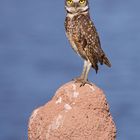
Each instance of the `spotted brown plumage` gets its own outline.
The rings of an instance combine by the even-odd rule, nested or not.
[[[111,64],[105,54],[101,47],[100,40],[98,34],[94,25],[90,18],[89,13],[88,2],[89,1],[85,0],[85,6],[81,7],[81,11],[75,10],[77,11],[73,12],[73,6],[72,8],[72,13],[70,10],[71,7],[66,5],[67,15],[65,22],[65,25],[66,33],[72,47],[77,54],[78,54],[86,61],[84,67],[82,75],[80,77],[80,82],[82,78],[82,80],[87,81],[87,76],[91,65],[95,70],[97,74],[98,70],[98,63],[102,64],[106,64],[107,66],[111,67]],[[76,7],[78,5],[77,3],[81,0],[73,0],[73,5],[76,3]],[[77,10],[79,8],[78,6]]]

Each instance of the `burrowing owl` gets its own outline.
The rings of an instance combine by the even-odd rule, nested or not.
[[[111,64],[105,54],[101,47],[99,37],[95,27],[93,23],[90,18],[89,11],[89,5],[88,0],[65,0],[65,8],[67,12],[65,23],[66,34],[69,40],[72,47],[76,53],[84,59],[84,66],[83,71],[80,77],[76,78],[76,82],[81,82],[82,84],[80,85],[86,85],[84,84],[89,83],[87,77],[88,79],[88,74],[91,67],[95,69],[96,73],[98,72],[98,63],[102,64],[106,64],[107,66],[111,67]]]

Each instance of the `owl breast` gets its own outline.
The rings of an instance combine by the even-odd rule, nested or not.
[[[106,64],[107,66],[111,67],[111,64],[105,54],[101,47],[100,40],[96,29],[93,22],[92,22],[88,13],[84,13],[75,15],[67,16],[66,19],[65,24],[66,32],[67,36],[70,42],[72,47],[76,53],[80,55],[83,59],[88,60],[92,65],[92,66],[96,71],[97,73],[98,69],[98,61],[102,66],[102,64]]]
[[[81,35],[79,25],[78,16],[74,16],[72,17],[66,17],[65,24],[66,34],[69,41],[73,50],[80,56],[85,59],[86,59],[86,56],[83,50],[83,46],[82,45],[78,45],[78,40],[79,40]]]
[[[77,29],[76,22],[73,21],[73,18],[71,18],[67,17],[66,20],[65,25],[66,29],[66,33],[68,40],[69,40],[72,47],[74,51],[78,54],[79,54],[78,49],[73,38],[77,35]]]

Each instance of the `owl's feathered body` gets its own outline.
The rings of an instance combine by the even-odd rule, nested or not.
[[[70,42],[72,47],[76,53],[80,55],[83,59],[88,60],[91,62],[92,66],[96,71],[97,73],[98,69],[98,62],[101,64],[105,64],[109,66],[109,68],[111,64],[110,63],[102,49],[100,43],[99,37],[97,33],[96,29],[92,21],[91,21],[88,13],[82,13],[84,14],[79,14],[75,16],[71,17],[67,16],[65,22],[66,33],[68,38]]]
[[[97,73],[98,69],[98,63],[103,64],[105,64],[110,67],[111,65],[111,64],[107,58],[101,47],[101,46],[98,34],[94,25],[90,18],[89,13],[89,8],[85,5],[86,7],[83,11],[75,13],[71,13],[67,7],[67,14],[66,18],[65,23],[66,34],[69,40],[71,45],[75,52],[81,56],[85,61],[84,69],[82,75],[82,79],[83,77],[85,81],[87,78],[88,73],[91,66],[96,70]],[[73,0],[78,2],[80,0]]]

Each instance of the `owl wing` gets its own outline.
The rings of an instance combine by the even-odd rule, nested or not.
[[[102,66],[102,64],[106,64],[107,66],[111,67],[111,64],[107,58],[101,47],[100,40],[95,27],[93,23],[90,19],[90,17],[85,15],[81,15],[78,21],[79,25],[79,27],[80,31],[79,29],[80,34],[78,39],[79,45],[81,45],[86,55],[87,59],[91,62],[92,66],[96,71],[97,73],[98,69],[98,61]]]

